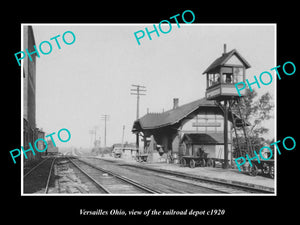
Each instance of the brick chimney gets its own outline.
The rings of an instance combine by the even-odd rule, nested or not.
[[[179,98],[173,98],[173,109],[177,108],[179,104]]]
[[[227,46],[228,45],[224,44],[223,47],[224,50],[223,55],[227,54],[226,53],[226,50]]]

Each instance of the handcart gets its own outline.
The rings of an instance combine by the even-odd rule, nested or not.
[[[274,159],[266,160],[262,160],[262,159],[260,160],[251,160],[252,166],[251,168],[250,163],[248,168],[250,176],[256,176],[259,172],[260,169],[263,175],[265,175],[270,176],[268,177],[274,178]]]

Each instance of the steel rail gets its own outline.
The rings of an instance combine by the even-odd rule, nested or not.
[[[136,187],[142,190],[152,194],[161,194],[162,192],[158,190],[153,189],[144,185],[140,184],[133,180],[129,178],[104,169],[87,162],[79,159],[78,158],[76,159],[83,163],[93,168],[103,172],[111,175],[119,179]]]
[[[221,193],[226,193],[226,194],[230,193],[230,192],[222,190],[217,189],[215,188],[204,186],[199,184],[191,183],[187,181],[180,180],[180,177],[179,179],[176,179],[174,176],[173,178],[171,177],[163,176],[163,174],[157,176],[164,178],[165,179],[166,179],[174,181],[181,183],[186,184],[190,186],[192,185],[193,186],[207,189]],[[182,177],[181,177],[182,180],[184,178]],[[93,166],[92,163],[91,166]],[[85,163],[87,163],[86,161]]]
[[[253,187],[249,187],[237,184],[232,183],[228,183],[216,180],[212,180],[199,177],[195,176],[191,174],[190,175],[186,175],[176,171],[164,170],[157,169],[144,166],[134,165],[123,164],[123,166],[133,167],[138,168],[144,170],[150,170],[159,173],[163,174],[167,174],[183,178],[200,182],[210,183],[212,184],[221,186],[231,188],[235,190],[239,190],[246,191],[253,193],[270,193],[268,194],[274,193],[274,192],[266,190],[260,189]],[[94,158],[99,160],[110,161],[104,159]]]
[[[76,163],[68,157],[67,159],[79,170],[91,180],[106,193],[111,194],[111,192],[107,189],[105,187],[92,177],[84,170]]]
[[[164,178],[165,179],[166,179],[174,181],[181,183],[186,184],[190,186],[191,186],[191,185],[196,187],[208,189],[213,191],[221,193],[226,193],[226,194],[230,193],[228,191],[220,190],[215,188],[204,186],[199,184],[191,183],[187,181],[180,180],[175,178],[168,177],[160,175],[157,176]],[[81,160],[79,160],[87,164],[91,164],[89,165],[95,168],[98,168],[92,164],[89,163]],[[107,171],[103,169],[103,171],[106,171],[108,173],[112,173],[114,172]],[[162,192],[157,192],[157,191],[154,193],[158,193],[162,194]],[[119,175],[117,176],[121,176],[123,175]],[[129,180],[131,179],[127,178],[125,179],[129,179]],[[137,184],[140,185],[142,184]],[[98,169],[100,169],[99,167]]]
[[[40,162],[28,171],[23,177],[24,178],[37,168],[39,166],[43,163],[49,159],[50,158],[46,158]]]
[[[45,191],[44,193],[47,194],[49,190],[49,186],[50,180],[51,177],[54,164],[55,161],[57,157],[54,157],[54,158],[51,164],[50,169],[47,180]]]
[[[210,184],[217,185],[229,188],[231,188],[234,190],[239,190],[246,191],[252,193],[269,193],[269,194],[273,193],[272,191],[264,190],[253,187],[242,186],[242,185],[232,183],[228,183],[216,180],[211,180],[195,176],[194,176],[191,174],[187,176],[187,175],[182,174],[179,172],[173,171],[159,170],[151,168],[146,168],[138,166],[132,165],[127,165],[125,166],[140,168],[140,169],[149,170],[156,171],[154,172],[160,173],[167,174],[183,178],[200,182],[202,182]]]

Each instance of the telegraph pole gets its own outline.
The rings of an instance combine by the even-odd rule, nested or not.
[[[125,125],[123,125],[122,136],[122,150],[124,147],[124,137]]]
[[[140,96],[145,95],[146,95],[145,92],[146,92],[146,88],[145,86],[137,85],[131,85],[135,89],[131,89],[131,93],[129,94],[134,95],[138,96],[137,97],[137,110],[136,119],[140,118],[139,117],[139,104]],[[137,133],[136,136],[136,145],[138,149],[139,147],[139,133]]]
[[[102,114],[101,119],[104,120],[105,124],[104,137],[104,147],[106,147],[106,123],[109,118],[109,115],[105,115],[107,114],[103,115]]]
[[[95,138],[94,143],[96,140],[96,138],[98,126],[94,126],[94,140]]]
[[[92,146],[93,137],[94,133],[95,135],[95,130],[89,130],[89,132],[91,139],[91,144],[90,142],[92,148],[93,144]]]

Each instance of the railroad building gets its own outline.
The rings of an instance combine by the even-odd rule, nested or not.
[[[46,154],[49,155],[54,155],[58,154],[58,147],[53,145],[53,144],[52,140],[48,140],[47,143],[48,149],[47,147]]]
[[[25,150],[30,148],[29,143],[34,144],[35,140],[44,135],[42,130],[36,127],[36,54],[31,54],[32,61],[30,61],[28,57],[25,57],[23,61],[23,146]],[[35,39],[33,31],[32,26],[23,26],[23,49],[28,49],[29,52],[34,52]],[[25,163],[25,166],[28,160],[40,159],[41,153],[36,151],[34,156],[31,150],[26,153],[27,157],[27,160],[24,157]]]
[[[136,145],[133,143],[128,143],[120,144],[122,143],[117,143],[112,146],[112,152],[114,156],[118,156],[117,155],[123,158],[128,158],[130,159],[136,155],[137,151]]]
[[[208,100],[204,98],[179,106],[179,99],[175,98],[173,101],[173,108],[167,111],[160,113],[148,113],[134,122],[132,130],[133,133],[139,133],[143,138],[144,145],[146,145],[147,141],[152,135],[158,145],[160,145],[165,153],[170,153],[173,155],[178,155],[179,157],[188,155],[192,156],[196,156],[200,151],[204,151],[209,157],[214,158],[224,159],[224,119],[223,112],[219,105],[214,101]],[[229,129],[228,134],[229,139],[228,143],[229,155],[230,160],[232,157],[232,129]],[[239,123],[240,118],[236,115],[230,112],[229,113],[229,127],[232,128],[232,120],[233,118]]]
[[[44,139],[45,141],[45,133],[42,129],[36,128],[37,132],[37,139]],[[37,144],[37,148],[40,150],[42,150],[46,148],[46,146],[45,142],[42,141],[38,141]],[[41,153],[43,154],[40,154],[36,155],[40,158],[41,155],[45,155],[47,153],[43,152]],[[35,151],[36,153],[39,151]]]
[[[210,66],[202,73],[206,75],[207,81],[206,97],[183,105],[179,107],[179,99],[173,99],[173,109],[167,111],[162,113],[149,113],[138,119],[134,123],[132,132],[137,134],[141,133],[145,144],[148,138],[153,135],[156,143],[162,146],[164,152],[177,157],[182,158],[182,156],[189,156],[184,158],[189,159],[196,157],[205,158],[214,159],[201,163],[222,162],[224,168],[228,168],[228,161],[232,161],[233,154],[232,147],[232,131],[236,126],[250,125],[231,112],[230,107],[238,97],[235,84],[245,80],[245,70],[250,68],[250,64],[240,55],[236,49],[226,52],[226,44],[224,44],[224,53],[210,64]]]

